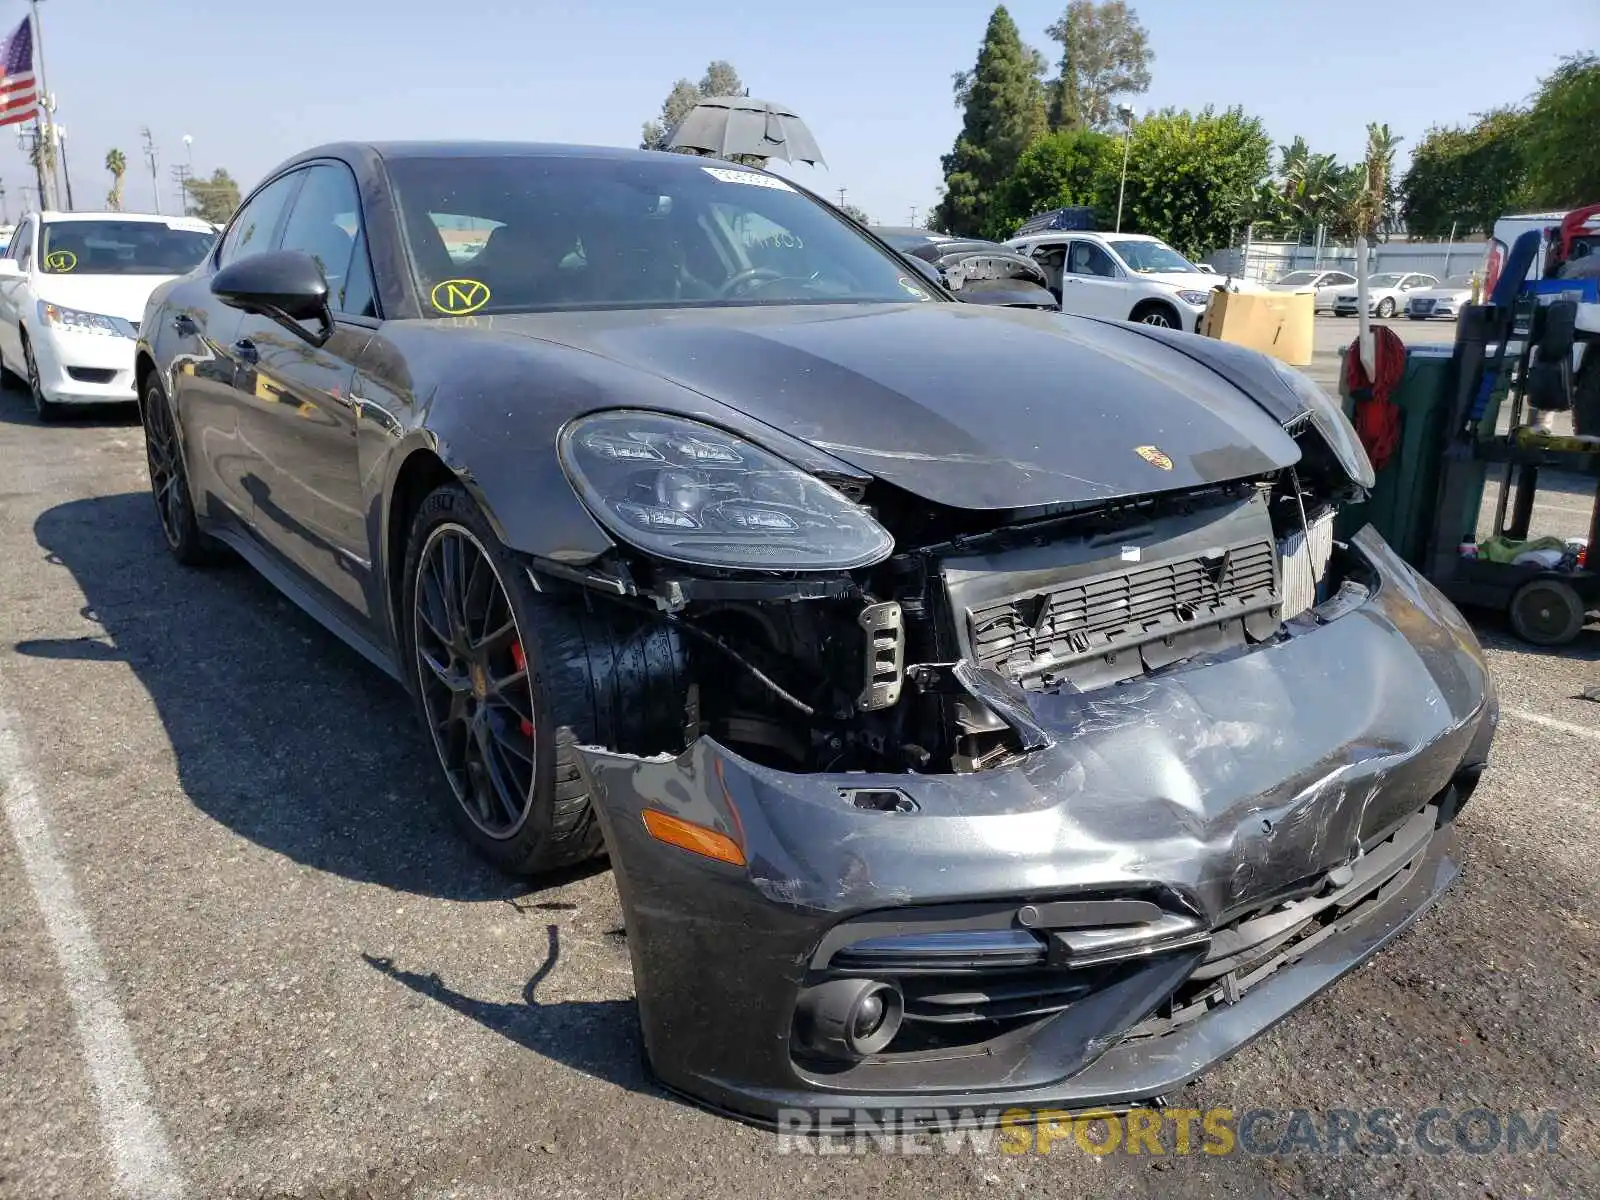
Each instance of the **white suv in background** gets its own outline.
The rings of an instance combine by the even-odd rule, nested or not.
[[[1206,308],[1211,290],[1221,283],[1217,275],[1202,270],[1158,238],[1137,234],[1057,230],[1034,233],[1010,239],[1006,244],[1031,257],[1044,269],[1050,289],[1060,303],[1061,311],[1072,314],[1135,321],[1194,332]]]

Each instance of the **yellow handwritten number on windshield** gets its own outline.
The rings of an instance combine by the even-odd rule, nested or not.
[[[490,299],[490,289],[480,281],[465,279],[451,279],[438,283],[431,291],[431,301],[436,310],[449,315],[465,315],[481,309]]]
[[[72,271],[77,265],[77,257],[72,251],[58,250],[48,254],[45,259],[46,266],[53,272],[63,273]]]

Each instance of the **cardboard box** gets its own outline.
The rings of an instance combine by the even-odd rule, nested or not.
[[[1314,294],[1282,292],[1230,292],[1217,290],[1212,293],[1200,327],[1204,334],[1264,352],[1294,366],[1307,366],[1314,360]]]

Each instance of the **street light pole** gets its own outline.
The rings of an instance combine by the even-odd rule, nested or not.
[[[1124,122],[1124,148],[1115,231],[1120,233],[1124,202],[1131,132],[1131,127],[1135,114],[1132,106],[1124,104],[1119,106],[1118,111]]]
[[[66,149],[67,131],[65,127],[57,125],[52,128],[58,145],[65,188],[67,210],[72,212],[75,208],[70,179],[70,167],[68,162]]]
[[[157,171],[157,153],[152,134],[148,126],[141,128],[141,135],[143,139],[145,155],[148,163],[152,179],[153,200],[156,214],[161,215],[161,209],[159,195],[159,179]]]

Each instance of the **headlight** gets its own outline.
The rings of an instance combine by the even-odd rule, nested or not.
[[[1210,293],[1205,291],[1185,290],[1177,293],[1180,300],[1187,304],[1194,306],[1205,306],[1208,302]]]
[[[1265,356],[1279,376],[1306,406],[1315,425],[1352,480],[1364,488],[1371,489],[1375,483],[1375,472],[1369,457],[1349,419],[1338,405],[1331,400],[1321,387],[1302,372],[1272,356]]]
[[[39,319],[46,325],[67,331],[119,337],[131,335],[118,319],[101,314],[73,309],[40,300],[38,304]]]
[[[596,518],[620,540],[663,559],[700,566],[776,570],[850,570],[884,560],[893,548],[893,539],[867,511],[822,482],[757,447],[718,429],[685,419],[641,411],[613,411],[594,414],[571,423],[560,435],[559,452],[565,471]]]

